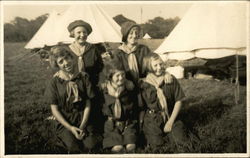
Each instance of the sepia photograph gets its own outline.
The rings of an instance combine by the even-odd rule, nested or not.
[[[246,1],[0,1],[1,11],[0,95],[1,114],[0,123],[0,157],[156,157],[249,157],[249,115],[249,65],[249,28],[250,3]]]

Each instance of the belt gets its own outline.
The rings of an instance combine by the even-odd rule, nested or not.
[[[128,125],[129,121],[120,121],[116,120],[111,117],[108,117],[108,120],[113,121],[115,125],[115,126],[120,127],[118,126],[122,127],[126,127]]]
[[[149,109],[146,111],[150,114],[157,113],[161,113],[161,111],[157,111],[153,109]]]
[[[168,121],[166,120],[168,119],[163,111],[157,111],[153,109],[149,109],[146,111],[150,114],[155,114],[159,113],[162,117],[164,122]]]

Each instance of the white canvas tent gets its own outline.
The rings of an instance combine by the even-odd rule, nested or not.
[[[48,45],[54,45],[54,39],[51,35],[52,32],[53,34],[56,30],[55,20],[56,22],[60,17],[61,15],[55,11],[52,11],[49,15],[47,19],[44,23],[39,29],[37,32],[28,43],[25,47],[26,49],[41,48],[45,46],[45,44]]]
[[[54,18],[52,13],[53,21],[51,17],[45,22],[39,30],[25,47],[26,49],[41,48],[45,46],[45,45],[50,46],[55,45],[60,42],[61,43],[71,43],[74,39],[69,37],[69,33],[67,29],[68,25],[75,20],[79,20],[80,19],[85,21],[89,23],[92,27],[93,31],[88,37],[87,41],[92,43],[109,42],[121,42],[121,38],[120,27],[101,7],[96,4],[84,4],[80,5],[72,5],[59,17]]]
[[[198,3],[192,6],[186,14],[170,34],[163,42],[155,51],[155,52],[160,54],[163,58],[168,59],[185,60],[190,59],[196,57],[208,59],[213,59],[220,58],[228,56],[236,55],[236,76],[235,101],[236,105],[239,100],[238,63],[238,55],[246,55],[247,39],[247,14],[248,16],[247,8],[248,2],[211,2],[213,3],[206,2],[206,4],[202,3]]]
[[[170,34],[163,42],[155,51],[157,53],[166,55],[168,59],[185,60],[197,57],[208,59],[212,59],[239,54],[242,55],[246,54],[247,34],[247,11],[247,2],[235,3],[231,2],[224,3],[217,2],[215,3],[202,3],[194,4]]]
[[[143,37],[143,39],[151,39],[151,38],[147,32]]]

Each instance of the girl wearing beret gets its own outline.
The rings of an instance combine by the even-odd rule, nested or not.
[[[104,104],[102,109],[103,113],[107,118],[104,127],[104,133],[103,148],[111,148],[111,152],[119,152],[124,151],[125,148],[128,153],[132,151],[136,148],[137,132],[138,127],[137,120],[137,113],[138,107],[135,88],[133,83],[125,78],[125,72],[122,66],[119,61],[115,60],[111,60],[106,64],[104,68],[103,73],[106,79],[102,84],[102,89],[104,100]]]
[[[91,25],[86,22],[82,20],[76,20],[69,24],[68,28],[69,34],[70,32],[70,37],[74,38],[76,40],[71,44],[69,46],[70,49],[73,53],[73,55],[76,60],[77,65],[79,72],[85,72],[89,75],[89,79],[93,87],[94,91],[96,95],[95,99],[91,100],[93,101],[93,106],[90,117],[90,121],[95,125],[95,129],[101,133],[103,129],[103,121],[100,103],[101,105],[100,95],[98,90],[97,85],[99,81],[99,73],[102,71],[103,65],[101,54],[100,50],[94,45],[87,42],[88,35],[92,32],[92,28]]]
[[[77,59],[77,63],[79,71],[83,71],[89,74],[91,83],[95,86],[97,85],[98,81],[98,76],[101,71],[103,67],[103,63],[101,57],[101,53],[95,45],[91,44],[86,41],[88,36],[92,31],[92,27],[87,22],[80,20],[76,20],[69,24],[68,28],[69,34],[70,32],[70,37],[74,38],[75,40],[71,45],[70,43],[69,47],[73,53],[75,58]]]
[[[126,22],[121,25],[122,41],[123,42],[121,46],[119,46],[116,50],[112,52],[112,55],[119,60],[125,69],[126,75],[127,78],[132,81],[137,85],[139,79],[145,77],[145,72],[142,67],[144,57],[152,52],[147,46],[140,44],[138,44],[138,40],[140,35],[140,30],[141,30],[140,26],[133,22]],[[166,74],[166,78],[169,83],[170,83],[172,78],[170,74]]]
[[[162,60],[158,54],[153,53],[148,55],[144,58],[143,62],[147,75],[143,80],[140,86],[143,100],[145,103],[146,112],[144,117],[143,126],[143,131],[146,138],[147,144],[154,148],[161,146],[164,142],[164,137],[167,136],[171,140],[179,146],[184,145],[187,140],[185,129],[183,124],[177,117],[182,105],[182,101],[185,96],[183,91],[179,84],[177,79],[172,75],[173,82],[169,84],[166,84],[164,74],[165,76],[165,69],[164,64]]]
[[[140,44],[138,44],[138,40],[140,35],[140,30],[141,30],[140,26],[133,22],[126,22],[121,25],[122,40],[122,45],[112,53],[112,54],[115,59],[120,61],[120,62],[123,66],[125,68],[126,78],[130,80],[134,83],[137,90],[137,94],[138,102],[141,102],[141,95],[140,93],[138,84],[141,78],[143,78],[146,76],[145,71],[142,66],[143,64],[143,58],[148,55],[152,53],[153,53],[147,46]],[[171,83],[172,81],[172,76],[168,73],[166,73],[165,76],[166,83]],[[143,121],[144,113],[143,111],[138,114],[139,118],[140,126],[141,127]]]
[[[86,149],[90,149],[94,148],[97,144],[98,140],[93,131],[93,127],[90,125],[88,120],[91,107],[91,103],[90,101],[94,96],[93,90],[87,74],[83,72],[78,72],[76,65],[73,61],[73,56],[68,48],[64,46],[57,46],[52,48],[51,52],[50,61],[52,67],[58,70],[48,84],[46,93],[48,102],[51,104],[52,113],[57,120],[56,125],[56,134],[58,137],[61,145],[70,153],[80,153]]]

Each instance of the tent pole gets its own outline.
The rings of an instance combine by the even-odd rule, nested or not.
[[[238,105],[239,99],[239,67],[238,69],[239,65],[238,52],[236,54],[236,72],[235,87],[235,104]]]

